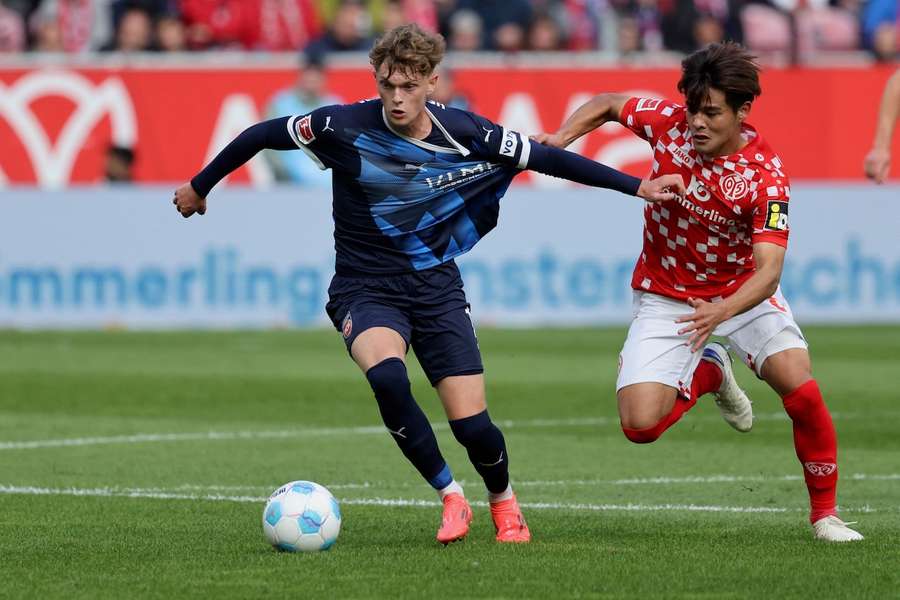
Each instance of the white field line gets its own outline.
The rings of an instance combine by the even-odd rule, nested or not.
[[[651,477],[604,480],[600,479],[536,480],[513,480],[514,487],[605,486],[656,485],[702,484],[757,482],[791,482],[804,480],[801,475],[766,476],[710,475],[711,476]],[[371,489],[380,490],[404,488],[421,488],[423,484],[419,481],[409,482],[367,481],[363,482],[330,483],[326,486],[329,490],[348,489]],[[260,491],[277,489],[277,486],[253,485],[217,485],[180,484],[170,488],[141,488],[164,490],[234,492],[243,490]],[[839,476],[842,481],[891,481],[900,480],[900,474],[873,474],[858,473]],[[461,485],[480,485],[479,482],[460,480]]]
[[[330,436],[377,435],[385,433],[385,428],[380,425],[367,426],[306,428],[287,430],[208,431],[203,432],[169,433],[144,433],[125,435],[53,439],[9,441],[0,441],[0,450],[26,450],[48,448],[147,443],[164,443],[188,441],[207,441],[273,439]],[[596,418],[564,419],[500,420],[494,422],[503,429],[603,426],[617,424],[619,420],[602,417]],[[785,413],[768,413],[753,416],[756,421],[775,420],[787,420]],[[839,414],[834,412],[831,417],[836,420],[856,417],[851,413]],[[433,430],[448,430],[449,426],[445,423],[432,423]],[[718,417],[695,417],[691,420],[719,420]]]
[[[217,501],[247,503],[263,503],[267,496],[231,496],[219,494],[194,494],[137,489],[97,488],[52,488],[29,486],[18,486],[0,485],[0,494],[14,495],[101,497],[147,498],[168,500],[172,499],[196,501]],[[600,512],[613,511],[645,512],[682,511],[732,513],[772,513],[803,512],[805,508],[703,505],[691,504],[610,504],[542,502],[520,504],[523,508],[540,510],[544,509]],[[357,505],[401,507],[441,507],[442,503],[432,500],[376,498],[341,499],[343,505]],[[473,505],[485,507],[487,502],[472,502]],[[874,512],[874,509],[868,508],[864,512]]]

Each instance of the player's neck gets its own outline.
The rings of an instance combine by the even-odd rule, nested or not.
[[[394,125],[394,128],[401,134],[413,139],[422,140],[428,137],[432,129],[432,122],[426,110],[422,110],[416,119],[407,125],[402,127]]]

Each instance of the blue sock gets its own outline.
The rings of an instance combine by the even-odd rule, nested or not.
[[[428,482],[433,488],[440,490],[454,481],[450,470],[440,453],[434,433],[426,417],[412,395],[405,364],[398,358],[389,358],[372,367],[366,372],[366,376],[374,392],[384,424],[405,456]]]
[[[482,478],[489,492],[499,494],[506,490],[509,483],[508,460],[504,437],[500,431],[492,422],[486,410],[475,415],[449,422],[452,431],[457,440],[466,448],[469,458],[476,470]]]

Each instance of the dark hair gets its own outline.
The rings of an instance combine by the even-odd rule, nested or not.
[[[107,149],[107,154],[108,156],[117,158],[131,166],[135,160],[135,153],[133,149],[129,147],[114,145],[110,145]]]
[[[384,62],[388,63],[388,76],[392,74],[395,68],[405,75],[413,75],[424,76],[430,75],[443,58],[446,45],[443,37],[439,34],[431,34],[424,31],[416,24],[407,24],[395,28],[384,34],[375,44],[369,55],[370,61],[377,72]]]
[[[682,62],[682,76],[678,84],[678,90],[684,95],[688,109],[692,112],[698,112],[701,105],[708,99],[710,87],[723,92],[727,103],[735,112],[746,102],[751,102],[762,93],[758,77],[760,69],[755,56],[742,46],[733,42],[712,44],[686,57]]]

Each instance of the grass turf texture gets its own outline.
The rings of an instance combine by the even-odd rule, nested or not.
[[[444,548],[434,542],[439,507],[367,505],[384,500],[436,500],[383,431],[369,390],[334,332],[136,333],[0,333],[0,597],[258,597],[290,593],[331,597],[780,597],[897,597],[900,586],[900,505],[896,492],[900,476],[896,366],[900,357],[900,327],[808,328],[814,368],[838,428],[842,479],[838,495],[845,520],[858,520],[866,541],[848,546],[814,542],[807,520],[807,497],[779,399],[740,365],[736,373],[754,400],[758,419],[751,434],[738,434],[722,422],[710,397],[705,399],[655,445],[635,446],[625,440],[617,424],[614,394],[615,364],[625,330],[480,331],[491,413],[504,427],[520,503],[564,506],[525,509],[535,540],[525,547],[497,546],[486,507],[479,505],[468,541]],[[263,500],[279,483],[306,478],[329,486],[341,502],[344,521],[340,538],[331,552],[287,555],[268,548],[260,532]],[[212,439],[189,435],[165,441],[95,443],[73,446],[18,447],[10,442],[149,434],[200,434],[211,431],[226,434]],[[436,430],[444,454],[471,499],[484,499],[479,479],[445,426]],[[433,422],[444,423],[438,401],[416,364],[411,364],[414,392]],[[681,505],[767,509],[773,512],[689,510]],[[88,496],[48,495],[50,490],[80,490]]]

